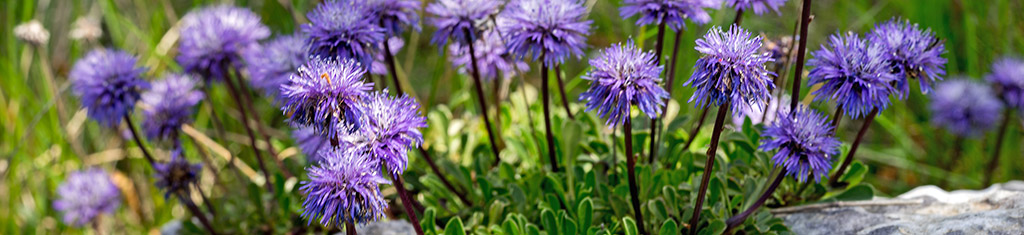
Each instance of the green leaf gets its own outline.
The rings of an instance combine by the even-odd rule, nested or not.
[[[488,212],[488,218],[490,218],[489,224],[497,224],[498,222],[497,218],[501,218],[501,216],[507,204],[503,201],[494,201],[490,206]]]
[[[444,234],[447,235],[466,235],[461,219],[459,217],[455,217],[451,219],[450,219],[446,226],[445,225]]]
[[[563,229],[563,234],[576,234],[577,228],[576,224],[568,215],[564,215],[563,217],[563,221],[561,225]]]
[[[834,197],[835,200],[843,201],[847,201],[868,200],[872,199],[874,195],[874,191],[871,186],[865,185],[858,185],[853,187]]]
[[[577,213],[577,217],[581,229],[585,230],[590,227],[593,219],[593,201],[588,197],[583,199],[578,208]]]
[[[702,230],[701,234],[722,234],[725,232],[726,226],[725,222],[720,220],[716,220],[711,223],[706,229]]]
[[[850,166],[849,170],[845,174],[840,177],[840,182],[847,182],[851,185],[855,185],[862,181],[868,170],[867,166],[862,163],[858,161],[854,161]]]
[[[426,232],[436,234],[436,230],[435,227],[434,222],[436,218],[436,209],[433,207],[429,207],[423,212],[423,216],[420,222],[421,228],[423,228],[425,233]]]
[[[505,234],[512,235],[518,235],[522,234],[520,230],[519,231],[519,226],[512,217],[507,217],[503,223],[502,228]]]
[[[662,235],[666,235],[679,234],[680,231],[676,222],[672,219],[667,219],[663,224],[660,229],[658,234]]]
[[[623,219],[624,233],[627,235],[636,235],[638,234],[636,222],[630,217],[624,217]]]
[[[579,121],[567,121],[562,128],[562,140],[563,146],[562,150],[566,161],[574,160],[580,149],[578,146],[583,138],[583,128]],[[568,166],[571,164],[565,163],[564,166]]]
[[[558,224],[557,217],[556,219],[555,214],[552,210],[548,209],[544,209],[541,213],[542,225],[543,225],[545,230],[548,231],[558,231],[560,230]]]

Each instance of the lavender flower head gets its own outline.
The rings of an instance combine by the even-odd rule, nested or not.
[[[63,222],[67,224],[80,227],[88,224],[93,221],[95,217],[102,213],[107,213],[112,214],[120,204],[121,195],[120,191],[117,187],[111,180],[110,176],[102,169],[94,168],[93,169],[81,170],[70,174],[65,181],[58,186],[57,190],[58,198],[53,202],[54,209],[63,213]]]
[[[800,182],[805,182],[812,179],[818,182],[828,174],[831,168],[831,156],[839,153],[840,142],[832,134],[833,127],[824,116],[802,105],[793,113],[778,113],[779,119],[767,126],[762,134],[764,138],[760,147],[762,151],[778,150],[772,158],[776,166],[784,168],[787,174],[793,176]]]
[[[710,8],[717,9],[721,7],[721,0],[625,0],[620,8],[620,17],[627,18],[640,14],[636,25],[660,24],[662,21],[675,30],[679,30],[685,28],[685,20],[689,19],[700,26],[711,21],[711,15],[707,13],[705,8]]]
[[[848,33],[844,36],[837,34],[830,36],[830,44],[821,46],[819,50],[812,53],[814,58],[809,61],[808,65],[813,68],[808,75],[810,84],[822,84],[822,87],[814,92],[815,100],[832,100],[842,107],[845,113],[854,118],[858,118],[867,114],[873,109],[884,110],[890,103],[889,96],[894,89],[891,85],[897,78],[888,72],[889,68],[884,59],[884,53],[879,45],[867,45],[864,40],[852,33]]]
[[[358,105],[373,87],[373,83],[364,83],[362,79],[365,72],[357,63],[351,60],[339,61],[315,58],[299,68],[297,74],[292,75],[289,79],[289,83],[281,86],[281,92],[285,99],[282,109],[289,117],[289,121],[298,126],[309,127],[328,138],[335,138],[340,134],[345,134],[353,130],[348,128],[339,129],[340,124],[352,124],[351,127],[358,128],[358,118],[363,114]]]
[[[894,19],[875,26],[871,32],[867,33],[867,38],[870,43],[882,46],[883,55],[890,68],[890,72],[895,75],[897,80],[896,93],[902,100],[909,92],[909,79],[918,79],[920,83],[920,88],[922,92],[927,94],[935,81],[941,80],[945,73],[945,65],[947,60],[941,56],[945,51],[943,42],[934,36],[930,29],[921,30],[917,24],[912,24],[907,20]]]
[[[307,42],[309,46],[308,57],[316,57],[338,59],[352,59],[357,61],[365,68],[371,65],[373,52],[377,49],[377,44],[385,39],[385,31],[375,20],[373,9],[364,2],[347,0],[342,1],[336,0],[326,0],[306,15],[311,22],[302,26],[302,32],[309,35]]]
[[[986,78],[987,81],[998,85],[999,93],[1006,104],[1014,108],[1024,111],[1024,60],[1017,58],[1007,57],[999,60],[992,65],[991,73]]]
[[[480,74],[484,80],[495,80],[501,74],[505,79],[513,76],[518,72],[524,72],[530,70],[527,63],[512,56],[507,49],[504,42],[497,31],[490,30],[483,33],[482,37],[474,41],[474,49],[476,54],[477,64],[480,69]],[[472,71],[472,59],[469,55],[469,48],[461,44],[450,44],[449,47],[450,60],[453,66],[461,68],[460,72],[468,74]]]
[[[345,141],[352,144],[354,151],[364,152],[384,166],[392,176],[400,176],[406,169],[408,161],[408,151],[419,146],[424,141],[419,129],[427,126],[425,117],[420,114],[420,105],[413,99],[404,95],[400,97],[389,97],[387,90],[380,92],[374,92],[367,96],[365,100],[361,105],[364,111],[359,130],[346,138]]]
[[[331,143],[321,135],[309,127],[302,127],[292,130],[292,136],[299,148],[307,158],[307,163],[315,163],[323,161],[321,152],[328,151],[333,148]]]
[[[778,9],[785,4],[787,0],[726,0],[726,4],[731,7],[737,10],[743,10],[752,9],[756,15],[761,15],[769,10],[773,11],[780,15],[781,14]]]
[[[533,60],[541,59],[545,66],[553,66],[563,62],[565,58],[574,55],[578,57],[582,55],[591,26],[592,21],[584,19],[586,10],[582,3],[577,0],[521,0],[508,3],[500,16],[504,19],[499,22],[498,28],[507,38],[508,49],[520,58],[524,58],[531,54]]]
[[[669,98],[669,94],[658,84],[661,80],[660,75],[664,67],[656,65],[653,53],[641,51],[631,39],[626,44],[618,43],[604,50],[598,57],[591,59],[590,63],[594,68],[581,78],[591,81],[591,86],[587,91],[581,94],[579,99],[586,102],[587,111],[597,110],[600,117],[607,118],[606,124],[611,128],[624,123],[630,118],[631,105],[635,105],[649,117],[653,118],[660,114],[665,99]]]
[[[497,13],[500,1],[488,0],[439,0],[428,5],[426,11],[433,15],[430,21],[437,29],[430,43],[440,46],[447,44],[447,40],[451,38],[457,43],[464,43],[469,40],[475,40],[478,33],[477,25],[482,22],[487,20],[489,16]]]
[[[395,36],[402,34],[406,26],[411,26],[415,31],[420,31],[419,18],[417,12],[420,8],[420,1],[414,0],[368,0],[367,3],[370,7],[374,21],[384,29],[387,35]]]
[[[696,106],[705,107],[711,105],[720,105],[731,102],[734,115],[740,114],[745,105],[759,110],[763,108],[765,102],[770,96],[770,91],[774,86],[771,76],[775,75],[766,69],[765,63],[773,61],[768,53],[757,53],[762,44],[762,37],[751,38],[751,33],[733,24],[728,32],[723,32],[721,27],[712,27],[703,38],[697,39],[695,49],[705,55],[696,61],[694,72],[691,77],[684,85],[695,88],[695,92],[688,102],[696,102]]]
[[[202,100],[204,96],[203,92],[195,90],[197,81],[188,75],[175,74],[171,74],[166,76],[163,80],[153,82],[150,90],[142,94],[142,101],[148,108],[143,111],[145,118],[144,122],[142,123],[146,136],[151,139],[176,139],[180,132],[181,125],[192,122],[192,116],[194,112],[194,107]]]
[[[227,74],[224,66],[236,66],[235,62],[240,62],[242,54],[246,51],[258,48],[258,42],[270,36],[270,30],[260,22],[260,17],[248,9],[224,5],[199,8],[188,13],[181,21],[181,36],[177,60],[184,68],[186,73],[197,73],[202,75],[207,79],[223,79]]]
[[[932,121],[934,125],[942,127],[959,136],[970,137],[976,137],[993,128],[999,119],[999,113],[1004,106],[988,86],[968,80],[964,78],[949,81],[937,84],[935,92],[931,96],[930,110],[933,112]]]
[[[301,34],[279,36],[262,46],[262,49],[248,51],[244,55],[249,73],[249,82],[253,87],[281,101],[280,91],[280,87],[288,82],[289,77],[295,74],[296,69],[305,63],[307,59],[307,48],[305,44],[306,36]]]
[[[324,161],[306,169],[309,180],[303,182],[300,191],[307,196],[303,203],[303,211],[302,216],[311,224],[315,221],[324,226],[339,226],[345,222],[362,223],[379,220],[385,217],[388,205],[380,191],[379,185],[391,183],[379,175],[379,165],[365,154],[360,154],[356,152],[337,149],[321,152]]]
[[[389,71],[388,72],[386,57],[382,50],[378,53],[376,53],[370,69],[370,73],[376,75],[388,75]],[[386,41],[389,45],[390,51],[393,55],[397,54],[404,46],[404,41],[399,37],[391,37]],[[384,48],[383,44],[384,42],[382,41],[379,47],[383,49]]]
[[[170,161],[165,163],[157,163],[153,166],[156,172],[156,186],[165,191],[165,197],[169,196],[173,193],[183,193],[187,195],[191,192],[190,187],[198,182],[202,167],[199,163],[193,164],[181,156],[181,148],[172,151]]]
[[[147,69],[143,67],[138,67],[136,58],[126,52],[110,49],[98,49],[92,51],[83,58],[76,62],[69,74],[72,84],[72,92],[79,97],[82,105],[89,110],[88,115],[104,126],[111,127],[118,125],[122,119],[132,111],[136,102],[140,99],[140,91],[149,87],[149,83],[142,79],[142,75]]]

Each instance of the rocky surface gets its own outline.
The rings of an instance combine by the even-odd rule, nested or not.
[[[984,190],[960,190],[948,192],[934,186],[921,186],[892,199],[879,198],[869,201],[835,203],[820,207],[810,208],[785,208],[772,210],[777,216],[783,218],[792,231],[798,234],[1024,234],[1024,181],[1013,181],[994,185]]]
[[[358,234],[365,234],[388,235],[408,235],[415,234],[414,228],[410,223],[405,220],[393,220],[391,221],[387,221],[375,222],[369,223],[365,225],[357,225],[356,230]]]

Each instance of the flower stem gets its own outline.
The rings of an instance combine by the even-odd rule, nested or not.
[[[346,221],[345,223],[346,229],[346,234],[349,235],[357,235],[355,223]]]
[[[232,79],[229,77],[224,79],[235,102],[239,109],[242,116],[242,121],[247,133],[252,148],[257,159],[258,164],[265,178],[265,183],[264,185],[271,194],[274,190],[271,181],[271,177],[265,165],[261,151],[257,148],[257,141],[254,132],[250,126],[248,121],[249,119],[245,106],[242,102],[237,88]]]
[[[543,108],[545,131],[547,143],[547,150],[552,172],[559,172],[557,159],[555,151],[554,139],[551,126],[550,113],[549,76],[548,71],[548,67],[541,58],[541,71],[542,83],[541,85]]]
[[[738,9],[736,12],[736,14],[733,25],[739,26],[742,22],[744,11],[743,9]]]
[[[870,125],[872,124],[873,120],[879,111],[878,108],[874,108],[867,116],[859,131],[855,140],[852,144],[847,156],[836,172],[830,177],[829,181],[829,185],[834,187],[838,186],[838,179],[844,172],[853,159],[865,133]]]
[[[499,148],[497,144],[497,140],[493,132],[490,120],[487,114],[488,110],[485,97],[483,93],[482,83],[479,72],[477,59],[475,55],[475,47],[471,37],[467,37],[467,44],[472,65],[471,73],[475,83],[475,91],[482,111],[480,112],[485,124],[491,146],[491,150],[494,156],[494,160],[491,166],[497,166],[500,162]],[[472,36],[472,34],[467,28],[466,33]]]
[[[760,196],[754,204],[741,213],[733,216],[726,220],[727,227],[726,231],[727,235],[731,230],[737,226],[741,225],[752,213],[762,206],[767,199],[770,198],[773,193],[777,188],[786,175],[786,170],[781,168],[781,171],[775,178],[764,193]]]
[[[412,200],[407,191],[404,187],[403,181],[400,175],[392,175],[393,181],[395,183],[395,187],[398,192],[403,204],[403,207],[407,214],[411,224],[413,225],[414,229],[418,235],[424,235],[422,228],[420,227],[419,220],[413,208],[413,204]]]
[[[629,187],[632,206],[636,220],[638,229],[640,234],[647,234],[645,229],[643,217],[641,209],[638,191],[638,184],[635,172],[637,154],[635,156],[633,152],[631,117],[627,117],[623,125],[623,129],[625,141],[624,147],[625,147],[627,162],[627,170]]]
[[[234,78],[239,86],[240,91],[237,92],[241,95],[236,97],[236,99],[240,97],[245,105],[245,109],[242,110],[242,112],[248,111],[251,115],[257,132],[266,144],[266,150],[267,152],[283,174],[284,178],[291,178],[293,175],[284,165],[282,161],[278,157],[278,153],[271,143],[270,135],[265,131],[259,117],[260,116],[254,106],[251,97],[251,90],[241,77],[241,75],[236,69]],[[231,80],[231,77],[227,78]]]
[[[398,76],[395,62],[394,57],[391,52],[390,46],[386,38],[384,44],[383,42],[385,61],[387,62],[387,66],[393,82],[395,84],[394,88],[397,94],[403,94],[405,93],[402,87]],[[472,43],[470,43],[470,48],[472,48]]]
[[[129,113],[124,113],[123,117],[131,133],[134,140],[143,154],[144,158],[150,163],[151,167],[155,167],[156,162],[145,146],[142,142],[140,136],[134,126]]]
[[[707,157],[697,198],[693,208],[694,212],[689,223],[691,229],[689,234],[693,235],[696,234],[699,228],[700,215],[713,169],[719,140],[723,127],[727,111],[730,109],[731,102],[726,102],[724,105],[720,106],[717,115],[709,148],[706,153]]]
[[[710,110],[711,106],[706,107],[702,108],[702,112],[698,120],[698,123],[690,133],[689,138],[685,144],[684,143],[683,149],[684,151],[689,148],[696,136],[699,132],[706,119],[709,110]]]
[[[949,160],[943,168],[948,171],[952,172],[955,164],[959,161],[962,155],[963,149],[963,145],[965,138],[961,135],[957,135],[954,140],[953,145],[953,151],[951,156]],[[946,178],[946,179],[948,183],[948,178]]]
[[[835,136],[837,132],[838,126],[844,114],[843,107],[841,104],[836,107],[836,111],[833,115],[833,119],[831,123],[832,131],[832,136]]]
[[[181,202],[185,204],[188,210],[199,220],[201,224],[206,230],[210,234],[218,234],[213,228],[210,222],[197,206],[193,202],[190,198],[181,191],[175,193]]]
[[[812,0],[803,0],[801,18],[800,36],[799,39],[796,69],[794,74],[791,99],[790,110],[796,110],[800,97],[801,79],[805,63],[805,59],[808,29],[808,25],[810,21],[810,11]]]
[[[659,117],[651,118],[649,144],[649,152],[648,159],[649,163],[653,163],[659,146],[657,141],[659,126]],[[656,37],[655,52],[655,58],[654,58],[656,66],[661,65],[661,60],[663,53],[665,32],[666,30],[666,23],[663,21],[659,23]]]
[[[467,199],[465,194],[458,191],[446,178],[439,168],[434,162],[428,151],[422,146],[420,146],[419,150],[422,156],[432,170],[437,176],[447,189],[458,197],[460,201],[469,207],[472,207],[473,203]]]
[[[575,120],[574,115],[570,109],[568,99],[566,95],[564,82],[563,82],[561,74],[560,66],[556,65],[554,68],[555,75],[559,89],[560,94],[562,98],[562,103],[570,120]]]
[[[1003,120],[1000,126],[994,150],[986,171],[985,177],[983,181],[983,187],[989,185],[991,182],[999,163],[1000,153],[1005,137],[1006,131],[1009,127],[1010,121],[1013,117],[1012,115],[1013,109],[1011,108],[1005,108],[1003,116]]]
[[[667,65],[668,69],[666,77],[665,90],[666,88],[670,100],[672,96],[673,87],[673,83],[677,66],[679,50],[679,45],[681,41],[683,29],[678,29],[675,34],[675,39],[673,43],[673,50],[671,56]],[[662,112],[660,117],[664,117],[666,112]]]

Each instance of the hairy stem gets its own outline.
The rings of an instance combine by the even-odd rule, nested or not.
[[[847,156],[836,172],[830,177],[829,181],[829,185],[834,186],[832,187],[838,186],[838,179],[844,172],[848,166],[852,161],[861,142],[868,128],[872,123],[879,110],[875,107],[866,117],[864,122],[857,135],[857,136],[850,149]]]
[[[713,169],[719,140],[723,127],[726,114],[730,108],[730,101],[719,107],[719,108],[714,127],[711,141],[706,155],[707,159],[705,164],[697,199],[693,208],[694,212],[689,223],[691,229],[689,234],[693,235],[696,234],[699,228],[700,215]]]
[[[635,173],[636,161],[637,156],[633,152],[631,117],[627,117],[623,127],[625,142],[624,146],[626,151],[628,180],[631,200],[632,207],[637,223],[637,227],[640,234],[647,234],[645,229],[643,217],[641,209],[638,191],[638,184]]]

